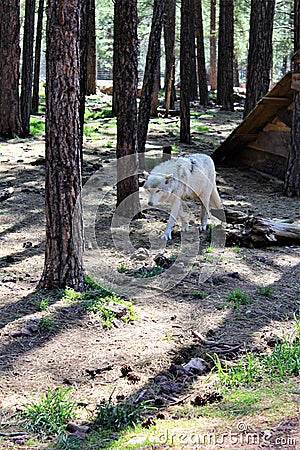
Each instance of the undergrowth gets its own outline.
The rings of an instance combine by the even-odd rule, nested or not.
[[[270,353],[258,355],[248,352],[235,363],[230,362],[221,362],[219,356],[215,354],[212,356],[209,355],[213,360],[218,376],[220,388],[227,389],[258,382],[266,379],[280,381],[290,376],[300,376],[300,321],[295,318],[295,331],[289,338],[285,337],[280,341],[275,344],[275,346]]]

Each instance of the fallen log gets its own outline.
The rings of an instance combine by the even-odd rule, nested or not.
[[[300,225],[295,223],[275,221],[268,219],[250,216],[231,210],[226,210],[225,213],[227,223],[232,224],[226,228],[226,241],[227,245],[238,245],[248,247],[261,247],[273,245],[300,245]]]

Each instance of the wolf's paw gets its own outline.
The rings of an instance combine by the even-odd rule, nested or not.
[[[171,240],[172,238],[172,234],[170,229],[170,231],[168,230],[167,229],[161,237],[162,240]]]
[[[189,230],[189,225],[185,225],[187,226],[183,226],[181,229],[182,232],[188,232]]]
[[[201,225],[198,227],[199,231],[206,231],[207,227],[206,223],[205,225]]]

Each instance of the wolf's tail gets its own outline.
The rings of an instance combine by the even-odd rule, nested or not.
[[[221,199],[217,190],[216,186],[214,186],[212,192],[210,199],[210,207],[214,208],[215,209],[222,209],[222,204]]]

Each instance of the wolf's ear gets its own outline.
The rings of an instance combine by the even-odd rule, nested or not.
[[[165,176],[165,184],[167,185],[171,183],[173,178],[173,174],[169,174]]]
[[[149,176],[149,172],[145,171],[143,171],[143,175],[146,180],[147,180]]]

